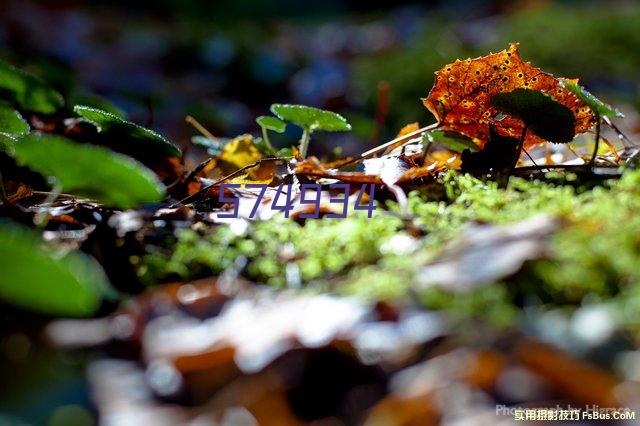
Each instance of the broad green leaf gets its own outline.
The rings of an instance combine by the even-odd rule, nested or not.
[[[13,156],[14,152],[14,146],[15,140],[12,136],[2,133],[0,133],[0,152],[5,152],[12,156]]]
[[[12,108],[8,103],[0,101],[0,133],[12,136],[21,136],[29,132],[30,129],[28,124],[22,117],[19,112]]]
[[[471,152],[475,152],[479,151],[479,147],[475,144],[471,138],[456,132],[439,130],[435,130],[428,132],[425,136],[430,143],[439,143],[444,145],[452,151],[461,152],[465,150],[470,150]]]
[[[351,127],[348,123],[345,118],[338,114],[316,108],[301,105],[279,104],[272,104],[271,111],[282,120],[291,122],[303,128],[303,129],[329,131],[350,131]]]
[[[180,149],[158,133],[131,122],[125,120],[109,112],[95,108],[81,105],[74,106],[74,112],[95,125],[100,132],[104,132],[111,133],[115,139],[121,138],[125,140],[129,138],[138,142],[150,144],[149,149],[160,149],[166,154],[170,156],[180,157],[182,155]]]
[[[286,123],[279,119],[275,117],[269,116],[261,116],[256,119],[257,124],[258,124],[262,127],[275,132],[279,133],[283,133],[286,129]]]
[[[561,79],[560,84],[573,93],[585,104],[593,111],[597,113],[602,117],[615,118],[622,118],[625,116],[619,110],[603,102],[589,92],[583,87],[569,80]]]
[[[163,198],[165,189],[154,173],[133,159],[98,146],[76,143],[62,137],[49,135],[31,134],[20,139],[14,144],[15,156],[18,163],[57,181],[65,192],[94,199],[106,205],[125,209],[135,207],[141,204],[158,201]]]
[[[0,285],[0,299],[22,308],[51,315],[64,316],[85,316],[93,314],[99,307],[102,295],[110,286],[102,269],[95,260],[79,253],[70,253],[61,257],[44,247],[42,241],[37,234],[22,226],[5,221],[0,221]]]
[[[497,94],[490,99],[493,106],[504,113],[520,118],[529,129],[542,138],[551,142],[560,143],[566,143],[572,141],[575,135],[575,118],[572,111],[549,96],[539,91],[519,88],[511,92]]]
[[[45,114],[52,114],[64,106],[64,101],[62,96],[47,84],[38,78],[14,67],[0,60],[0,97],[18,106],[20,109]]]
[[[94,108],[108,112],[122,119],[126,119],[126,113],[121,109],[102,97],[97,95],[82,93],[77,93],[68,98],[68,103],[72,105],[79,105]]]

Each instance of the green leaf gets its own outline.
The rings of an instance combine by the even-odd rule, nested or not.
[[[542,92],[519,88],[511,92],[496,94],[491,100],[492,105],[499,110],[507,114],[520,118],[528,128],[542,138],[554,143],[566,143],[572,141],[575,135],[575,117],[569,109]]]
[[[0,101],[0,133],[12,136],[21,136],[29,132],[30,128],[27,122],[22,117],[19,112],[12,108],[8,103]]]
[[[108,112],[122,119],[126,119],[126,113],[121,109],[113,104],[103,97],[91,94],[81,93],[77,93],[68,98],[68,103],[72,105],[77,105],[94,108]]]
[[[180,157],[182,155],[180,149],[178,148],[165,138],[159,134],[151,130],[125,120],[109,112],[95,108],[81,105],[74,106],[74,112],[95,125],[100,132],[111,133],[115,139],[121,138],[125,139],[129,138],[141,143],[149,144],[149,149],[159,149],[166,154],[170,156]]]
[[[164,197],[165,189],[154,173],[133,159],[98,146],[76,143],[62,137],[49,135],[31,134],[18,140],[14,145],[15,157],[20,164],[51,178],[55,178],[65,192],[94,199],[109,206],[123,208],[132,208],[144,203],[159,201]]]
[[[584,87],[565,79],[561,79],[559,84],[573,93],[585,104],[593,111],[597,113],[602,117],[615,118],[624,118],[623,113],[611,106],[603,102],[589,92]]]
[[[0,299],[19,307],[51,315],[66,316],[86,316],[95,313],[100,304],[102,294],[109,288],[109,283],[102,269],[95,260],[79,253],[70,253],[62,257],[45,248],[39,236],[27,228],[5,221],[0,221]]]
[[[478,147],[471,138],[456,132],[439,130],[434,130],[425,134],[425,135],[429,143],[439,143],[446,146],[448,148],[453,151],[460,152],[467,150],[474,152],[480,151]]]
[[[312,131],[317,130],[328,131],[332,132],[337,131],[350,131],[351,127],[347,122],[345,118],[338,114],[316,108],[301,105],[279,104],[272,104],[271,111],[282,120],[291,122],[301,127]]]
[[[11,156],[13,156],[14,152],[14,147],[15,139],[11,136],[6,134],[0,133],[0,152],[5,152],[9,154]]]
[[[47,84],[38,78],[14,67],[0,60],[0,96],[5,99],[18,106],[20,109],[45,114],[52,114],[64,106],[64,101],[62,96]]]
[[[275,132],[279,133],[283,133],[286,129],[286,123],[279,119],[275,117],[269,116],[261,116],[256,119],[257,124],[258,124],[262,127]]]

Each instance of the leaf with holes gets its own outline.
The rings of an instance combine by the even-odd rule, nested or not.
[[[79,144],[58,136],[31,134],[18,140],[14,145],[15,157],[19,163],[47,177],[55,179],[61,186],[63,191],[96,200],[112,207],[131,208],[147,203],[159,201],[164,197],[165,188],[153,172],[131,158],[98,146]]]
[[[179,157],[182,155],[180,149],[178,148],[165,138],[159,134],[151,130],[131,122],[125,120],[109,112],[95,108],[81,105],[74,106],[74,112],[93,124],[97,127],[99,132],[111,133],[114,140],[122,139],[124,141],[128,139],[144,144],[148,144],[150,149],[159,149],[168,156]]]
[[[441,129],[456,131],[473,138],[481,148],[489,139],[489,127],[493,124],[499,134],[506,137],[520,137],[524,124],[517,117],[500,117],[499,111],[492,105],[491,100],[497,94],[511,92],[517,89],[529,89],[542,92],[570,110],[574,117],[576,134],[586,132],[592,125],[594,116],[590,108],[572,92],[561,85],[560,80],[522,60],[519,54],[517,44],[511,44],[508,49],[482,57],[453,62],[436,72],[436,81],[427,98],[423,99],[423,104],[436,116]],[[533,132],[528,132],[524,145],[528,147],[543,142],[543,138]]]

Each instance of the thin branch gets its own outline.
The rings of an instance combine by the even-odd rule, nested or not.
[[[361,154],[358,159],[362,159],[367,158],[395,145],[399,145],[412,139],[416,136],[420,135],[430,130],[432,130],[438,127],[438,123],[437,123],[424,127],[399,137],[392,140],[376,147]]]
[[[36,227],[43,228],[45,227],[49,220],[49,214],[47,209],[52,206],[54,202],[58,199],[62,191],[62,187],[59,182],[56,181],[51,191],[47,196],[38,211],[34,217],[33,222]]]
[[[303,159],[306,158],[307,153],[311,134],[311,130],[304,128],[303,131],[301,138],[299,143],[300,143],[299,147],[300,155]]]
[[[190,124],[195,128],[204,136],[212,140],[216,140],[216,137],[212,134],[201,124],[193,117],[189,115],[185,116],[185,121]]]
[[[179,201],[170,207],[175,207],[179,204],[188,204],[192,202],[202,195],[215,186],[241,174],[243,172],[247,170],[257,166],[264,162],[269,161],[274,161],[287,160],[293,157],[270,157],[268,158],[263,158],[255,162],[241,168],[228,175],[209,185],[201,189],[195,193]]]
[[[596,112],[596,125],[595,140],[595,144],[593,152],[590,160],[588,165],[592,166],[594,165],[598,150],[599,146],[600,135],[601,127],[601,121],[599,113]]]
[[[512,173],[513,172],[520,158],[526,136],[526,135],[528,128],[527,126],[524,126],[518,143],[517,150],[514,160],[510,169]]]
[[[533,164],[533,165],[538,166],[534,159],[532,157],[528,152],[527,150],[523,149],[523,150],[527,156]]]
[[[635,144],[611,121],[609,117],[605,116],[606,117],[603,117],[604,122],[614,130],[625,147],[628,147],[627,143],[625,143],[625,139],[631,146],[635,146]]]
[[[550,169],[586,169],[588,165],[586,163],[582,164],[556,164],[536,166],[525,166],[517,167],[513,170],[516,172],[523,171],[532,171]]]

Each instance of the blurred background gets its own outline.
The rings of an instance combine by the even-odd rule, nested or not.
[[[350,1],[248,0],[232,2],[187,0],[181,1],[160,0],[148,1],[0,0],[0,57],[49,81],[66,96],[79,101],[100,96],[127,113],[132,120],[158,130],[184,147],[195,132],[183,119],[192,114],[217,136],[230,137],[246,132],[258,133],[254,117],[267,113],[270,104],[277,102],[301,103],[340,112],[353,124],[354,132],[348,135],[332,134],[327,146],[341,146],[346,153],[358,152],[395,134],[405,123],[417,121],[424,125],[434,120],[419,101],[431,89],[434,72],[450,61],[504,49],[509,42],[519,41],[522,56],[547,71],[565,77],[580,77],[583,84],[601,97],[623,107],[628,117],[627,126],[638,122],[640,62],[640,1],[474,1],[453,0],[424,2],[390,0]],[[4,309],[0,317],[0,373],[7,384],[0,389],[0,411],[36,424],[89,424],[91,420],[83,375],[83,360],[74,355],[53,353],[39,346],[12,312]],[[16,421],[14,417],[1,417],[0,423]],[[36,317],[33,329],[41,327]]]
[[[164,0],[134,2],[53,0],[47,1],[2,0],[0,8],[0,55],[6,60],[42,76],[69,97],[81,100],[92,94],[102,96],[129,114],[132,120],[153,127],[184,147],[194,132],[183,120],[187,113],[196,117],[216,136],[231,137],[244,132],[257,132],[254,117],[267,113],[271,102],[301,103],[341,112],[354,126],[355,133],[330,136],[332,143],[350,153],[393,135],[406,123],[417,121],[424,125],[434,120],[418,100],[430,91],[434,71],[456,58],[464,58],[504,49],[509,42],[520,41],[522,57],[547,71],[566,77],[579,77],[588,88],[609,101],[637,106],[640,69],[640,4],[635,1],[550,1],[539,0],[501,1],[452,0],[427,2],[379,0],[363,2],[345,1],[250,0],[239,2],[174,1]]]

